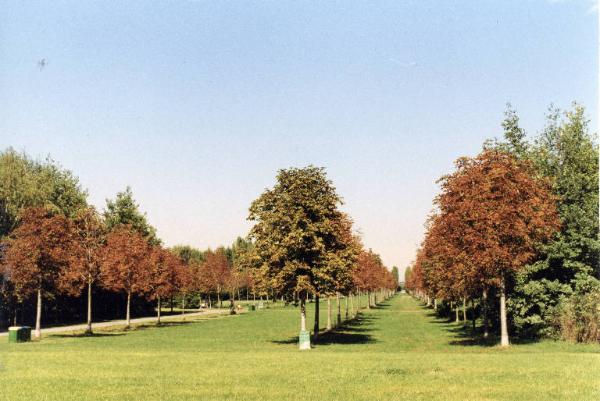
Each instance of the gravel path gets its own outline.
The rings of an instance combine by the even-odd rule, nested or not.
[[[86,324],[76,324],[78,325],[63,326],[44,328],[41,329],[42,334],[72,331],[76,331],[85,330],[87,326]],[[199,312],[186,313],[185,317],[205,316],[225,314],[229,314],[229,309],[209,309]],[[126,320],[114,320],[95,323],[92,324],[92,329],[97,328],[124,325],[126,324]],[[152,317],[147,317],[131,319],[132,324],[140,323],[155,322],[157,318],[154,316]],[[181,321],[184,316],[180,314],[177,315],[161,316],[161,321]],[[7,331],[5,332],[0,332],[0,337],[9,335]],[[32,335],[33,333],[33,327],[32,329]]]

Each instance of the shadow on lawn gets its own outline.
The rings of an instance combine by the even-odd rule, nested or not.
[[[120,333],[82,333],[60,334],[49,334],[50,337],[63,338],[90,338],[111,337],[122,336],[126,333],[122,333],[118,332]]]
[[[194,321],[179,321],[175,322],[162,322],[158,325],[155,323],[146,323],[138,325],[135,325],[128,329],[122,327],[116,326],[118,329],[111,331],[111,327],[106,327],[107,331],[102,331],[102,327],[98,329],[101,331],[89,334],[84,332],[64,334],[49,334],[53,337],[64,338],[90,338],[109,337],[126,335],[128,332],[132,332],[150,329],[173,327],[191,324]]]
[[[388,309],[391,307],[391,304],[390,304],[386,302],[384,303],[380,303],[374,306],[371,306],[371,309],[377,310]]]
[[[488,338],[483,338],[483,328],[478,326],[474,331],[471,322],[465,325],[455,322],[454,317],[444,318],[439,317],[435,312],[429,311],[426,316],[434,320],[429,321],[430,324],[442,325],[444,330],[449,333],[451,333],[454,339],[448,342],[449,345],[458,346],[468,346],[491,347],[497,346],[499,343],[499,336],[490,332]],[[525,338],[511,337],[511,344],[526,344],[535,343],[541,341],[537,338]],[[422,309],[428,309],[424,305]],[[489,328],[491,332],[494,328]]]
[[[156,322],[151,323],[147,323],[135,326],[128,330],[126,331],[131,331],[151,329],[160,328],[174,327],[192,324],[194,322],[192,321],[176,321],[172,322],[166,321],[168,322],[161,322],[160,324],[154,323]]]
[[[362,344],[375,343],[376,341],[372,336],[366,333],[373,331],[369,326],[372,322],[378,319],[378,317],[367,315],[359,315],[354,318],[347,321],[340,326],[330,331],[320,333],[320,334],[314,346],[321,346],[337,344],[343,344],[347,345],[352,344]],[[298,335],[285,340],[276,340],[271,342],[278,344],[297,344],[299,340]]]

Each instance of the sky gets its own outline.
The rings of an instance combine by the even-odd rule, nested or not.
[[[513,1],[236,1],[48,2],[0,0],[0,150],[10,146],[34,157],[50,156],[78,176],[92,203],[102,210],[106,200],[130,185],[139,204],[166,245],[187,244],[202,248],[226,245],[249,231],[248,206],[268,187],[273,186],[278,169],[310,165],[325,166],[366,246],[381,254],[385,265],[403,268],[411,262],[424,233],[423,225],[439,190],[435,180],[452,170],[457,157],[477,155],[485,139],[501,135],[501,122],[507,101],[513,104],[530,136],[541,131],[549,104],[568,109],[574,100],[586,106],[593,131],[597,128],[598,92],[598,16],[594,1],[525,0]]]

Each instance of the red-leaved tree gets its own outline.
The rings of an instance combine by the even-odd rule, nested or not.
[[[63,215],[54,213],[41,207],[23,209],[19,226],[12,232],[4,258],[3,269],[13,284],[18,298],[22,300],[36,293],[37,298],[35,334],[36,339],[41,337],[42,300],[44,295],[52,294],[56,289],[58,276],[61,270],[69,267],[74,261],[72,255],[77,254],[74,230],[71,221]]]
[[[108,234],[101,264],[101,275],[103,286],[111,291],[124,292],[127,298],[126,309],[126,328],[130,327],[131,294],[143,295],[148,293],[148,276],[151,268],[149,261],[151,253],[151,248],[147,240],[129,226],[124,225],[116,228]]]

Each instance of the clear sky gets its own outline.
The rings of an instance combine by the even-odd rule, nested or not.
[[[310,164],[326,167],[364,239],[365,244],[381,254],[385,263],[403,268],[413,259],[433,197],[437,192],[436,178],[452,170],[453,160],[463,155],[476,155],[484,139],[498,135],[505,103],[510,101],[519,112],[524,126],[531,134],[542,129],[544,114],[550,102],[565,109],[574,99],[587,107],[594,131],[597,125],[598,17],[592,1],[426,1],[352,2],[240,1],[44,2],[0,0],[0,148],[11,146],[38,158],[48,154],[78,175],[92,202],[102,210],[106,199],[130,184],[139,203],[166,244],[188,243],[201,248],[226,244],[248,231],[247,207],[265,188],[273,185],[277,169]]]

